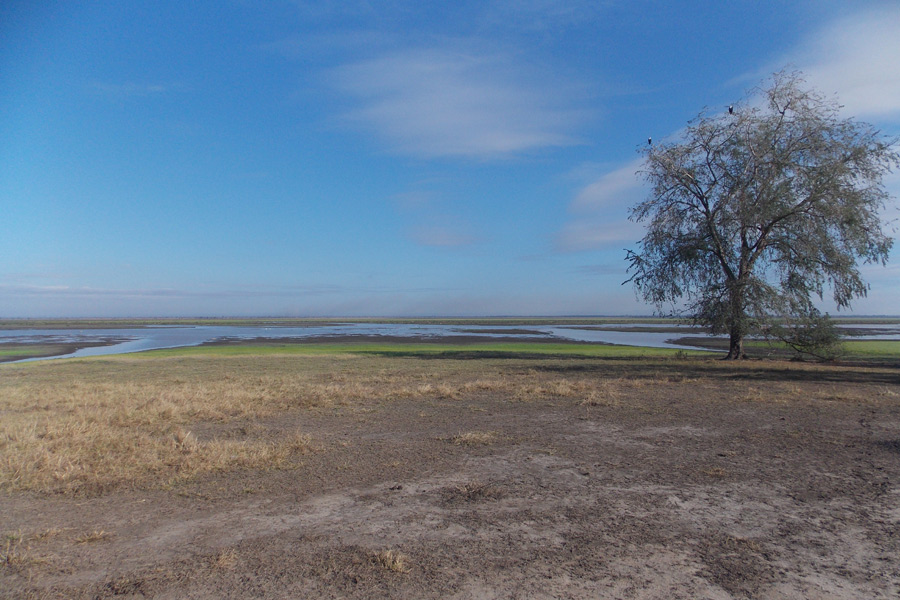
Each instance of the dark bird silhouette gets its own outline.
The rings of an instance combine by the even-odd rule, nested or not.
[[[652,138],[648,138],[648,145],[652,145]]]
[[[730,105],[728,108],[728,110],[729,114],[733,114],[733,105]]]

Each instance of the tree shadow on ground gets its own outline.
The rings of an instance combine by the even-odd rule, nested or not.
[[[729,363],[716,359],[661,359],[657,360],[647,359],[603,359],[582,360],[578,363],[535,365],[534,370],[562,373],[590,373],[609,376],[654,379],[662,376],[675,379],[694,378],[707,378],[733,381],[847,383],[893,385],[900,385],[900,369],[897,365],[871,364],[858,365],[831,364],[813,365],[799,364],[795,367],[787,366],[784,361],[751,360]]]
[[[900,454],[900,439],[896,439],[892,440],[880,440],[873,442],[876,446],[889,451],[893,453]]]

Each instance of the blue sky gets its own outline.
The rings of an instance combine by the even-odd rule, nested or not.
[[[530,315],[651,314],[626,284],[625,248],[634,248],[643,230],[627,220],[628,208],[644,196],[637,151],[649,138],[670,139],[705,106],[717,111],[787,64],[804,72],[810,85],[841,100],[848,115],[874,123],[887,135],[900,135],[900,4],[893,2],[690,2],[498,0],[447,3],[392,1],[151,1],[42,2],[7,0],[0,13],[0,317],[260,315],[319,316]],[[854,314],[900,313],[900,247],[886,267],[865,266],[870,296],[854,303]],[[900,192],[900,176],[886,180],[895,196]],[[900,213],[895,203],[885,213],[892,220]]]

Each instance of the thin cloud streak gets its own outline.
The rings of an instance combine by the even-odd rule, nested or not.
[[[337,89],[355,99],[359,105],[342,115],[346,122],[375,134],[387,142],[393,151],[426,158],[442,157],[499,158],[524,152],[581,143],[573,133],[586,116],[572,101],[579,96],[574,87],[520,67],[511,57],[500,53],[448,47],[407,51],[340,67],[333,74]]]

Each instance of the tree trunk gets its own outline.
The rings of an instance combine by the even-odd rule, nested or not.
[[[745,359],[746,355],[743,349],[743,334],[735,328],[733,328],[730,334],[730,338],[729,351],[724,360],[732,360]]]
[[[730,319],[729,328],[730,338],[729,351],[724,360],[737,360],[746,358],[746,354],[744,353],[743,342],[746,331],[746,318],[744,314],[744,304],[743,300],[744,286],[744,282],[740,280],[731,282],[730,289]]]

